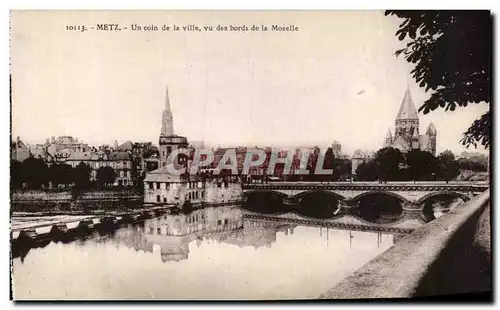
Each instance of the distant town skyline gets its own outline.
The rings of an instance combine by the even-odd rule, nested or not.
[[[408,85],[418,108],[430,95],[417,86],[410,77],[411,65],[394,56],[394,51],[403,44],[394,35],[400,22],[397,18],[384,16],[382,11],[280,12],[132,12],[16,12],[12,14],[12,37],[12,69],[13,77],[12,136],[31,144],[42,143],[50,136],[74,136],[91,145],[145,141],[158,145],[166,88],[168,84],[175,133],[187,137],[189,141],[202,141],[211,146],[274,146],[278,147],[311,146],[329,147],[335,139],[341,143],[343,153],[351,154],[356,149],[376,150],[381,149],[388,129],[394,130],[394,120]],[[164,33],[158,32],[76,33],[63,30],[67,23],[89,24],[108,20],[123,24],[139,23],[200,24],[296,24],[300,31],[287,33]],[[425,115],[419,113],[421,132],[431,120],[437,128],[437,154],[448,149],[458,154],[464,151],[487,153],[482,147],[468,149],[460,144],[462,133],[489,107],[485,104],[473,105],[451,112],[435,111]]]

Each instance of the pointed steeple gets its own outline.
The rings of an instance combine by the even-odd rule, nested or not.
[[[434,124],[432,123],[434,122],[431,122],[428,127],[426,133],[428,135],[436,135],[437,131]]]
[[[405,94],[398,113],[396,119],[396,121],[401,120],[418,120],[418,114],[412,99],[409,87],[407,87]]]
[[[392,141],[392,133],[390,128],[389,127],[386,137],[386,139],[391,139]]]
[[[168,86],[166,86],[166,95],[165,99],[166,97],[165,102],[165,111],[170,111],[170,104],[169,99]]]
[[[165,108],[163,112],[162,119],[161,135],[166,136],[170,136],[174,135],[173,126],[173,120],[172,113],[170,107],[169,97],[168,90],[168,86],[166,89]]]

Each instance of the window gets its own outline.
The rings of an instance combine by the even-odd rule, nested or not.
[[[204,196],[205,192],[203,190],[201,193],[201,197],[204,198]]]
[[[163,199],[164,204],[165,203],[167,202],[167,198],[165,196]]]
[[[163,151],[162,154],[162,156],[166,156],[165,151]]]
[[[156,188],[159,189],[160,189],[160,184],[158,181],[156,184]]]
[[[150,189],[154,189],[153,186],[153,182],[148,182],[149,188]]]
[[[157,202],[160,202],[160,195],[157,195]]]
[[[218,225],[221,225],[221,220],[218,220]]]
[[[160,235],[161,235],[161,229],[159,226],[157,229],[157,234]]]
[[[228,219],[225,219],[224,222],[225,225],[229,224],[228,223]]]

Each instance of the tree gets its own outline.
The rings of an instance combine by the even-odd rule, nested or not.
[[[23,180],[22,169],[22,163],[16,160],[11,160],[11,166],[10,164],[11,174],[11,188],[14,189],[18,189],[22,187]]]
[[[108,166],[104,166],[106,167],[101,167],[98,169],[96,179],[97,177],[97,182],[101,185],[109,185],[114,183],[117,175],[114,169]]]
[[[81,189],[88,188],[90,185],[91,167],[86,164],[82,162],[77,165],[73,170],[72,178],[75,184],[75,188]]]
[[[400,41],[408,37],[406,47],[395,52],[396,56],[402,55],[409,63],[416,64],[411,73],[420,87],[425,87],[425,92],[432,90],[432,96],[418,109],[426,114],[439,108],[453,111],[458,107],[465,107],[469,104],[490,103],[491,99],[490,79],[491,57],[491,41],[492,18],[489,11],[394,11],[388,10],[384,15],[394,15],[403,20],[396,33]],[[473,122],[464,134],[461,144],[477,147],[478,142],[486,148],[490,147],[491,129],[490,111]]]
[[[377,180],[378,176],[377,175],[377,166],[375,162],[376,161],[370,161],[362,163],[357,167],[356,171],[356,175],[358,180],[361,181],[373,181]]]
[[[418,181],[429,180],[433,180],[433,174],[438,173],[438,163],[436,158],[430,152],[417,150],[412,150],[406,154],[406,163],[408,167],[407,172],[407,177],[411,180]]]
[[[440,179],[444,180],[447,182],[457,177],[460,173],[460,169],[459,164],[454,155],[451,151],[447,150],[443,152],[438,156],[439,167],[440,167],[438,176],[439,175]]]
[[[376,152],[375,159],[374,159],[377,169],[377,175],[380,180],[385,181],[389,181],[398,180],[401,178],[400,171],[400,167],[404,162],[404,157],[400,150],[395,148],[387,147],[388,148],[383,148]]]
[[[22,170],[21,168],[22,176],[22,180],[28,183],[29,187],[34,188],[39,188],[43,185],[48,184],[48,168],[43,159],[30,157],[22,162]]]
[[[70,184],[73,182],[72,173],[72,168],[70,165],[64,164],[52,164],[48,169],[48,178],[50,182],[56,186],[60,184]]]
[[[333,167],[334,171],[333,174],[333,180],[337,181],[348,176],[351,176],[352,167],[351,160],[347,159],[334,158],[333,163]]]

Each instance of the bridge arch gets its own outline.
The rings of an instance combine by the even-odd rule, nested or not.
[[[416,201],[415,204],[420,205],[424,203],[429,199],[434,197],[441,196],[456,197],[461,198],[465,201],[467,201],[471,199],[471,197],[466,194],[458,192],[450,191],[439,191],[437,192],[433,192],[426,195]]]
[[[245,196],[247,197],[253,194],[274,194],[283,198],[289,197],[288,195],[278,190],[266,189],[256,189],[254,190],[248,190],[243,192],[243,196]]]
[[[362,198],[367,196],[376,195],[382,195],[391,196],[397,199],[402,202],[410,202],[406,198],[398,194],[394,193],[390,191],[368,191],[354,197],[348,200],[353,201],[358,201]]]
[[[346,198],[345,197],[332,191],[328,190],[319,189],[317,190],[307,190],[292,196],[290,196],[290,198],[295,199],[300,199],[307,195],[313,194],[316,193],[326,194],[338,199],[339,200],[343,200]]]

